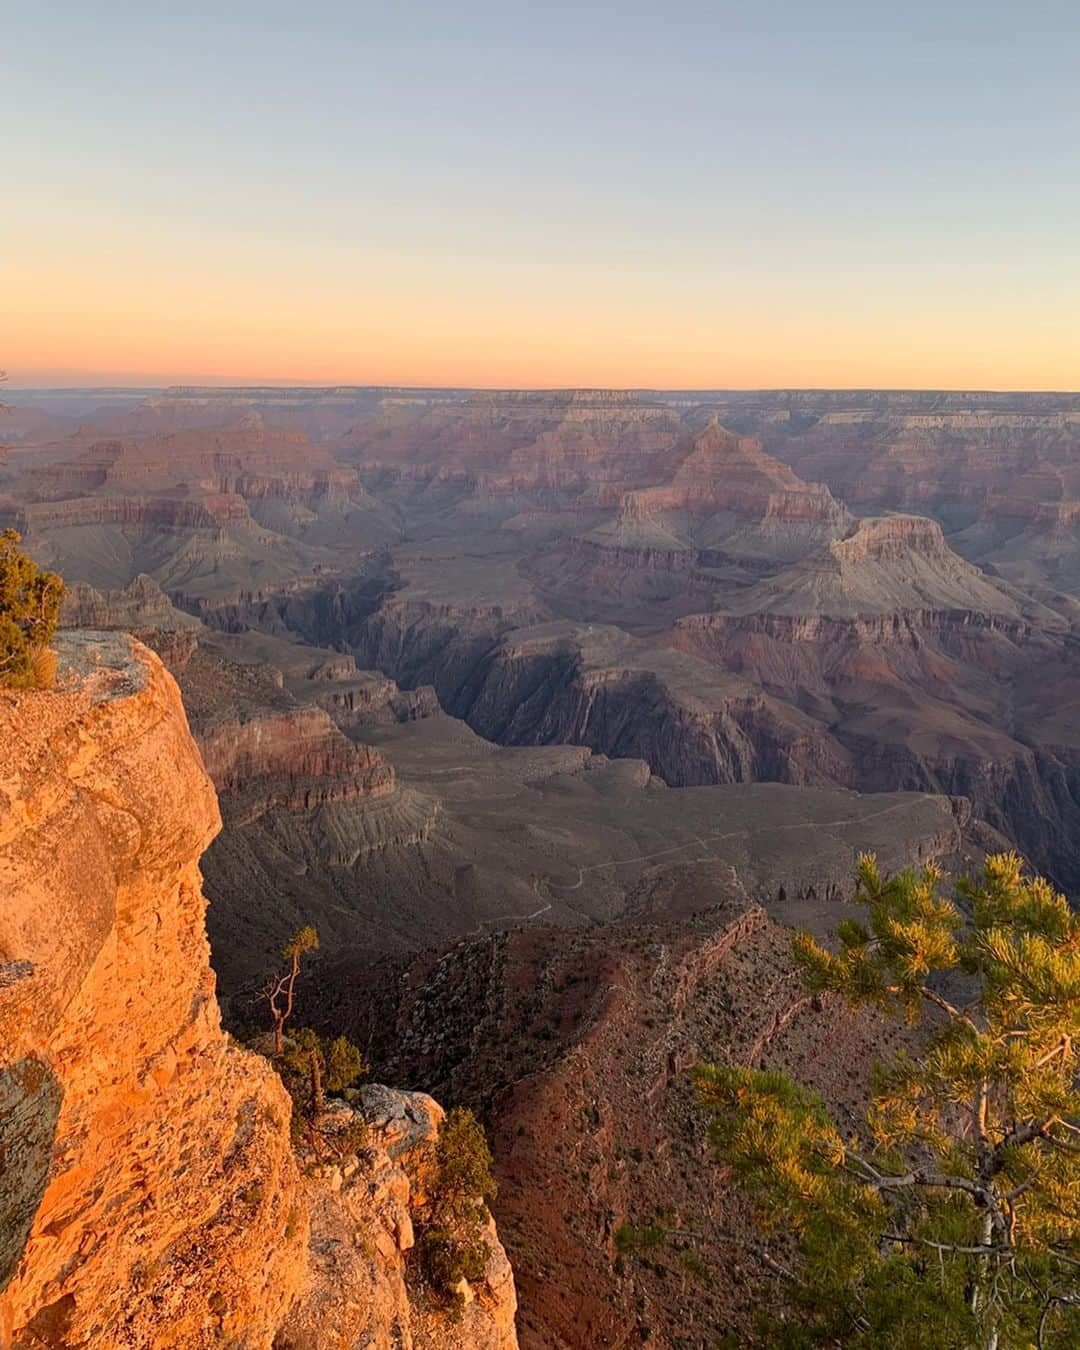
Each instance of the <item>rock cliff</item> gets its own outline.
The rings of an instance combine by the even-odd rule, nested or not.
[[[62,692],[0,697],[0,739],[6,750],[0,788],[0,985],[4,1235],[0,1324],[17,1345],[212,1345],[221,1337],[252,1346],[267,1344],[298,1287],[307,1227],[288,1136],[289,1101],[267,1062],[230,1045],[219,1023],[204,928],[198,857],[220,826],[216,800],[188,732],[176,687],[155,658],[119,635],[64,634]]]
[[[754,586],[731,607],[737,612],[849,618],[916,613],[971,613],[1015,618],[1024,613],[1052,627],[1062,627],[1059,619],[1033,601],[986,576],[948,547],[938,523],[923,517],[901,514],[861,519],[846,535],[807,555],[785,571]]]
[[[733,434],[714,419],[685,446],[686,453],[668,484],[645,490],[637,500],[649,510],[679,509],[705,515],[727,510],[739,517],[759,520],[767,515],[790,521],[809,521],[835,527],[844,521],[844,511],[822,484],[804,482],[788,467],[766,453],[758,440]]]
[[[324,494],[351,489],[354,476],[338,468],[327,453],[311,445],[305,436],[264,427],[257,415],[229,428],[179,432],[138,440],[97,440],[72,458],[31,471],[30,480],[43,498],[75,496],[83,492],[151,492],[171,489],[181,482],[197,491],[255,497],[302,492]]]
[[[492,1229],[488,1269],[472,1287],[460,1325],[407,1284],[405,1260],[442,1111],[430,1098],[369,1086],[333,1109],[368,1126],[366,1146],[300,1175],[290,1140],[290,1101],[268,1060],[238,1047],[221,1028],[205,932],[198,858],[221,825],[215,795],[190,734],[176,686],[156,656],[121,634],[66,632],[57,641],[61,670],[55,693],[0,693],[0,1232],[0,1346],[17,1350],[69,1347],[200,1347],[477,1346],[508,1350],[515,1345],[513,1277]]]
[[[306,708],[259,715],[207,729],[199,739],[207,770],[229,811],[230,820],[239,824],[277,806],[306,809],[330,802],[390,795],[395,787],[393,770],[374,749],[349,741],[321,708]]]

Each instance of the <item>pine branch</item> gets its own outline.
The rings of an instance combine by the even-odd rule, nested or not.
[[[952,1243],[943,1243],[920,1237],[886,1232],[882,1235],[884,1239],[906,1245],[915,1245],[924,1246],[942,1252],[983,1256],[1011,1254],[1015,1249],[1010,1245],[985,1245],[981,1244],[967,1245]]]

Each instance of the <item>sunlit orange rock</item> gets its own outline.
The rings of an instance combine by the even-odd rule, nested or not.
[[[215,796],[189,732],[175,685],[157,658],[122,635],[65,633],[60,639],[61,672],[58,692],[0,695],[0,923],[0,1278],[3,1338],[34,1345],[183,1346],[268,1344],[301,1279],[308,1222],[288,1137],[289,1101],[267,1062],[231,1044],[220,1026],[204,926],[198,857],[220,826]]]

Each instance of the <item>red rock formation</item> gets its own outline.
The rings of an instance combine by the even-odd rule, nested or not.
[[[181,589],[220,594],[274,579],[284,585],[298,576],[309,576],[330,560],[331,545],[355,556],[399,533],[393,519],[360,487],[354,471],[340,467],[324,447],[313,445],[302,435],[265,427],[260,419],[245,419],[236,427],[179,431],[140,439],[95,440],[87,447],[46,448],[47,463],[27,470],[12,486],[15,521],[35,553],[73,579],[111,587],[125,586],[138,571],[147,572],[174,594]]]
[[[638,1343],[709,1345],[739,1343],[772,1287],[751,1258],[706,1244],[662,1243],[637,1256],[618,1252],[619,1228],[658,1224],[700,1232],[715,1224],[732,1237],[755,1239],[754,1216],[710,1156],[704,1120],[693,1102],[688,1069],[701,1058],[787,1070],[819,1091],[841,1118],[865,1100],[870,1063],[906,1034],[874,1018],[806,997],[793,967],[789,935],[749,902],[731,868],[718,863],[671,870],[642,884],[641,915],[598,932],[530,928],[417,957],[403,970],[393,965],[378,988],[383,1011],[397,1004],[386,1041],[388,1058],[425,1083],[437,1083],[487,1113],[492,1126],[500,1193],[495,1209],[517,1273],[520,1343],[531,1350],[581,1350]]]
[[[556,540],[523,567],[555,606],[586,618],[646,625],[708,607],[721,575],[713,569],[734,564],[736,574],[744,583],[762,558],[794,558],[842,533],[846,518],[844,510],[821,485],[804,483],[787,467],[765,453],[759,441],[729,433],[714,419],[699,433],[676,446],[652,469],[663,471],[659,483],[655,473],[643,474],[617,497],[617,514],[586,533]],[[594,470],[595,483],[578,502],[595,506],[608,499],[604,473]]]
[[[246,505],[239,496],[210,494],[195,500],[180,498],[156,498],[80,497],[29,504],[21,510],[21,524],[28,533],[92,525],[129,525],[161,530],[215,530],[229,522],[251,522]]]
[[[406,1282],[405,1259],[414,1242],[414,1222],[423,1215],[431,1174],[432,1154],[444,1116],[441,1106],[423,1092],[397,1092],[372,1083],[356,1091],[352,1109],[338,1102],[335,1114],[349,1120],[358,1109],[368,1126],[368,1160],[313,1165],[305,1185],[314,1218],[307,1284],[281,1329],[278,1343],[295,1350],[321,1350],[328,1346],[400,1347],[407,1350],[516,1350],[514,1277],[492,1221],[485,1236],[490,1253],[481,1279],[463,1288],[464,1303],[456,1319],[416,1298]]]
[[[679,417],[665,406],[625,391],[570,391],[475,393],[465,400],[445,401],[428,408],[388,407],[358,424],[342,444],[344,452],[367,472],[390,470],[409,478],[469,482],[485,497],[498,498],[540,492],[556,492],[565,506],[577,495],[592,505],[615,505],[622,490],[663,478],[665,458],[685,432]]]
[[[329,802],[386,796],[395,790],[394,770],[373,747],[350,742],[321,707],[252,715],[243,721],[219,723],[200,733],[199,741],[206,768],[217,789],[228,824],[241,824],[276,806],[302,811]]]
[[[161,493],[184,483],[190,491],[206,494],[232,494],[255,497],[293,492],[325,493],[355,486],[355,475],[339,467],[325,450],[311,444],[304,435],[265,427],[257,417],[228,428],[185,430],[137,440],[98,440],[71,459],[30,471],[28,480],[44,498],[65,498],[99,492],[117,495]]]
[[[301,813],[323,805],[388,796],[396,789],[393,769],[373,747],[349,740],[321,706],[301,706],[285,688],[283,672],[265,664],[231,662],[195,647],[176,669],[188,715],[208,773],[214,783],[227,824],[234,828],[278,807]],[[161,634],[152,635],[155,647],[161,644]]]
[[[806,555],[791,567],[749,589],[730,606],[731,613],[761,613],[853,618],[893,615],[964,612],[1020,618],[1023,614],[1053,628],[1064,627],[1056,616],[1022,595],[1017,595],[964,560],[949,547],[938,524],[928,518],[905,515],[861,519],[847,534]]]
[[[792,437],[786,450],[802,472],[811,467],[848,500],[883,507],[923,507],[936,502],[983,502],[989,494],[1000,494],[1007,500],[1075,500],[1080,494],[1080,469],[1076,457],[1080,413],[1073,411],[1031,413],[967,410],[927,413],[871,411],[825,413],[804,435]]]
[[[188,628],[194,631],[198,626],[195,620],[175,608],[159,585],[149,576],[138,574],[123,590],[103,591],[82,583],[70,584],[61,608],[61,627],[70,628],[113,629],[157,628],[164,629]]]
[[[765,452],[759,440],[730,433],[715,419],[690,440],[687,452],[669,482],[636,495],[637,500],[624,506],[624,513],[632,511],[640,518],[646,514],[679,509],[702,515],[728,510],[745,519],[760,520],[768,516],[783,521],[809,521],[839,524],[843,519],[842,509],[823,485],[803,482],[792,470]]]

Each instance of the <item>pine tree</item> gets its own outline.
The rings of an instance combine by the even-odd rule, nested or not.
[[[496,1194],[497,1186],[491,1170],[493,1160],[482,1125],[468,1108],[455,1107],[449,1112],[439,1132],[427,1204],[418,1225],[416,1259],[426,1280],[437,1296],[457,1300],[460,1282],[481,1279],[491,1252],[485,1234],[489,1216],[485,1202]]]
[[[20,547],[20,535],[11,528],[0,533],[0,684],[16,688],[49,687],[55,672],[55,656],[47,650],[57,625],[60,603],[66,589],[61,578],[54,572],[42,571]]]
[[[859,1137],[845,1138],[817,1097],[782,1074],[704,1064],[694,1071],[697,1095],[709,1114],[713,1147],[757,1205],[766,1239],[760,1255],[785,1288],[787,1307],[764,1331],[767,1344],[980,1348],[1080,1346],[1080,1099],[1076,1042],[1080,1036],[1080,919],[1046,881],[1025,879],[1018,856],[988,858],[978,882],[959,881],[952,899],[941,895],[942,877],[933,867],[883,878],[872,855],[859,859],[857,899],[867,909],[867,921],[842,924],[835,953],[801,933],[794,949],[812,992],[926,1023],[922,1050],[874,1069],[869,1112]]]
[[[289,1036],[282,1053],[275,1062],[294,1102],[295,1119],[311,1123],[317,1120],[325,1109],[327,1096],[340,1094],[369,1072],[369,1067],[358,1048],[341,1035],[333,1039],[321,1036],[311,1028],[300,1028]]]

